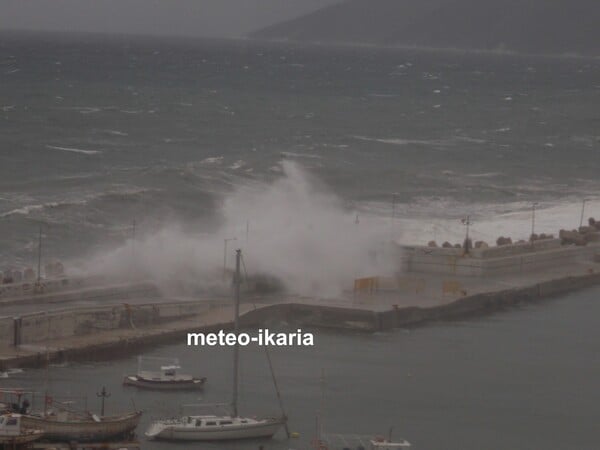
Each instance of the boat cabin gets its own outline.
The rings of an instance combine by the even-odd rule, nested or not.
[[[169,365],[167,366],[161,366],[161,370],[165,378],[170,377],[175,377],[177,373],[177,370],[181,368],[180,366],[174,365]]]
[[[403,439],[393,442],[383,438],[376,438],[370,441],[370,450],[408,450],[411,448],[411,444],[407,441]]]
[[[192,375],[178,373],[178,369],[181,369],[181,367],[177,365],[169,365],[167,366],[161,366],[159,371],[138,371],[137,377],[142,380],[145,380],[159,382],[170,382],[175,381],[180,382],[185,381],[190,382],[195,380]]]
[[[198,427],[207,428],[218,427],[237,426],[245,424],[255,423],[256,421],[252,419],[244,418],[238,418],[210,416],[188,416],[187,419],[187,425]]]
[[[8,414],[0,416],[0,436],[4,437],[19,436],[21,433],[21,415],[17,414]]]

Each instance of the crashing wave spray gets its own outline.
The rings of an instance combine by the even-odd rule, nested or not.
[[[392,252],[386,251],[382,243],[389,238],[389,225],[370,223],[368,227],[356,222],[356,214],[344,208],[340,200],[297,164],[290,161],[282,161],[282,176],[270,184],[246,185],[236,189],[224,199],[222,210],[223,223],[217,232],[200,236],[183,232],[179,226],[171,225],[152,235],[138,240],[135,246],[135,267],[138,274],[162,281],[173,279],[195,280],[206,287],[222,283],[224,240],[236,237],[236,242],[229,242],[229,262],[235,246],[243,248],[249,274],[264,274],[277,278],[292,292],[301,295],[334,296],[352,287],[352,280],[361,276],[387,275],[397,271],[398,260]],[[132,263],[131,243],[109,253],[95,257],[87,266],[87,270],[94,273],[113,274],[124,273],[131,269]]]

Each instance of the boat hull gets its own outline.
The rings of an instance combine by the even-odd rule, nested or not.
[[[44,434],[44,438],[49,440],[72,441],[82,442],[98,440],[99,441],[128,437],[133,434],[139,423],[141,412],[137,412],[126,415],[115,417],[105,417],[101,421],[87,420],[73,420],[61,421],[48,418],[26,415],[22,416],[22,423],[23,427],[42,430]]]
[[[152,435],[146,434],[149,437],[160,440],[183,441],[212,441],[235,440],[263,438],[270,438],[277,432],[284,422],[280,420],[273,420],[265,423],[253,424],[250,426],[228,427],[227,429],[203,430],[194,429],[193,427],[184,427],[175,425],[167,426],[156,434]]]
[[[144,379],[134,375],[124,377],[123,385],[136,387],[144,389],[155,390],[203,390],[206,379],[204,378],[195,378],[190,380],[180,381],[160,381]]]
[[[33,430],[17,436],[0,436],[0,444],[24,444],[28,443],[33,442],[41,438],[45,434],[40,430]]]

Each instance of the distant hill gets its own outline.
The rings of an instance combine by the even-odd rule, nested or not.
[[[526,53],[600,55],[600,0],[347,0],[304,16],[259,30],[250,35],[255,38],[338,43],[358,43],[486,50],[505,50]]]

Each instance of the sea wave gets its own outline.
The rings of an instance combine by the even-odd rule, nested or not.
[[[451,198],[435,198],[421,197],[409,203],[396,203],[394,207],[394,218],[392,222],[392,202],[370,201],[356,204],[360,217],[360,226],[388,227],[396,240],[406,245],[425,244],[431,240],[436,240],[438,245],[444,242],[459,243],[464,239],[465,228],[460,219],[469,215],[471,219],[470,235],[475,240],[482,240],[494,245],[498,236],[510,236],[515,241],[519,239],[528,239],[531,231],[532,203],[527,201],[492,203],[476,203],[460,202]],[[535,232],[558,235],[560,229],[572,229],[579,226],[582,204],[579,198],[565,197],[559,200],[539,202],[536,207],[535,224]],[[600,208],[600,197],[587,198],[584,221]]]
[[[76,148],[68,147],[54,146],[50,145],[46,145],[46,148],[56,150],[70,152],[83,154],[88,155],[92,155],[101,154],[102,152],[98,150],[89,150]]]
[[[430,146],[437,147],[443,147],[451,145],[451,142],[447,140],[429,140],[417,139],[395,138],[375,138],[371,137],[354,135],[355,136],[349,136],[355,139],[366,141],[377,142],[387,144],[397,145],[401,146],[412,145]]]
[[[306,158],[317,159],[321,159],[323,158],[319,155],[305,153],[289,152],[284,151],[280,152],[280,155],[287,157],[296,158]]]
[[[412,145],[436,147],[448,147],[457,145],[459,143],[482,144],[486,143],[487,141],[483,139],[475,138],[468,136],[460,136],[460,135],[442,139],[420,139],[398,138],[386,138],[362,136],[358,135],[353,135],[352,138],[360,140],[403,146]]]
[[[109,200],[110,201],[117,199],[128,199],[137,197],[150,192],[159,192],[163,190],[156,188],[148,188],[126,187],[122,189],[113,189],[90,194],[84,198],[75,200],[55,201],[50,201],[42,203],[31,204],[18,207],[0,214],[0,218],[6,218],[14,216],[27,216],[34,212],[38,211],[51,210],[60,208],[77,207],[85,206],[92,202]]]
[[[57,208],[71,206],[79,205],[83,205],[87,202],[84,200],[79,201],[64,201],[62,202],[54,201],[38,204],[26,205],[0,214],[0,218],[4,218],[13,216],[18,215],[26,216],[35,211],[39,211],[47,209]]]

